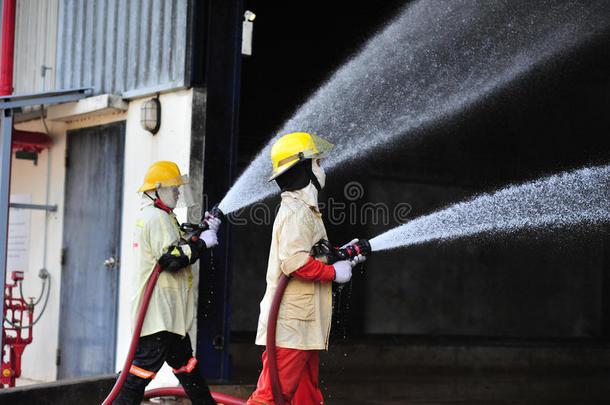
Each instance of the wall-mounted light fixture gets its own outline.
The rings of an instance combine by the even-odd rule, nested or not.
[[[242,29],[242,55],[252,56],[252,48],[253,26],[253,22],[256,18],[256,14],[251,11],[245,10],[244,17]]]
[[[140,121],[142,128],[148,131],[154,135],[159,131],[161,124],[161,105],[158,96],[148,100],[141,105],[141,114]]]

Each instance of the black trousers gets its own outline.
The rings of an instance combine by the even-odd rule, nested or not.
[[[142,337],[139,339],[131,369],[118,395],[113,403],[115,405],[141,405],[145,388],[166,361],[174,369],[174,373],[191,401],[193,405],[217,405],[212,397],[206,382],[200,371],[199,365],[192,355],[192,348],[189,336],[184,337],[165,331]]]

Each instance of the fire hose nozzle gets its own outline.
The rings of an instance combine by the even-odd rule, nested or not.
[[[213,207],[203,219],[198,224],[190,223],[185,223],[181,224],[180,228],[185,234],[184,239],[188,240],[192,240],[198,238],[201,233],[209,229],[209,225],[207,220],[211,218],[218,218],[224,221],[224,213],[219,209],[218,204],[213,206]]]
[[[208,217],[218,218],[222,220],[224,220],[225,215],[219,207],[219,204],[217,204],[212,207],[212,208],[208,213]]]
[[[346,247],[339,249],[340,254],[344,259],[342,260],[347,260],[352,259],[358,255],[362,255],[367,256],[371,254],[371,248],[370,244],[367,239],[359,239],[359,241],[354,244],[346,246]]]
[[[338,261],[345,260],[350,260],[359,255],[369,256],[372,250],[370,244],[367,239],[360,239],[357,243],[343,247],[343,248],[334,247],[329,241],[322,239],[312,248],[312,255],[315,259],[327,264],[333,264]]]

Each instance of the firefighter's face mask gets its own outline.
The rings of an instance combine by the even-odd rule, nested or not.
[[[320,163],[320,159],[312,159],[312,171],[319,183],[321,188],[324,188],[325,184],[325,181],[326,177],[324,169],[321,167]]]
[[[188,208],[194,205],[193,193],[189,184],[187,175],[183,175],[180,182],[182,184],[163,186],[157,188],[156,191],[159,198],[169,209],[181,208]]]

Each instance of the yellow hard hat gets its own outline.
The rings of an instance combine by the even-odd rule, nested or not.
[[[276,141],[272,147],[271,152],[271,159],[273,163],[273,171],[269,179],[271,181],[299,162],[305,159],[314,159],[326,157],[332,149],[334,145],[315,135],[303,132],[295,132],[283,136]]]
[[[148,191],[163,187],[183,185],[188,183],[188,177],[185,175],[181,175],[179,168],[174,162],[166,161],[159,161],[152,164],[145,175],[144,183],[137,192]]]

